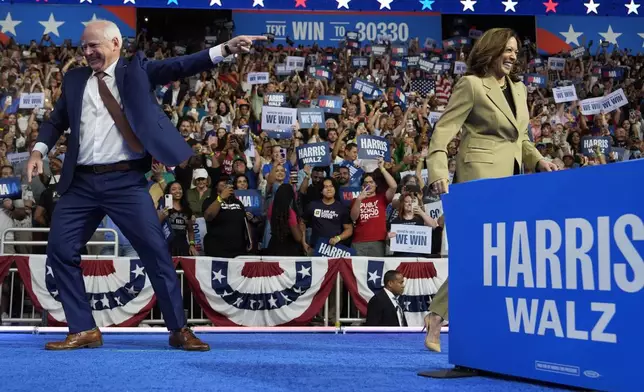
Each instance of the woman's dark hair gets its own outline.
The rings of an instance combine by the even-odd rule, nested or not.
[[[242,177],[246,179],[247,183],[250,184],[249,181],[248,176],[247,176],[244,174],[240,174],[236,176],[235,177],[233,181],[233,186],[234,190],[237,190],[237,180]]]
[[[519,51],[521,48],[521,43],[519,37],[512,29],[506,28],[493,28],[485,32],[481,38],[477,40],[472,49],[467,60],[468,70],[466,75],[475,75],[479,77],[484,77],[488,75],[494,62],[504,53],[507,43],[510,38],[515,38]],[[514,82],[518,82],[520,79],[518,75],[519,59],[517,56],[517,61],[513,67],[509,77]]]
[[[321,181],[320,181],[319,185],[319,189],[318,189],[320,200],[323,199],[323,195],[324,183],[326,181],[330,181],[332,184],[335,190],[335,194],[334,196],[335,200],[341,200],[340,198],[339,185],[336,180],[332,177],[328,176]]]
[[[185,189],[183,189],[183,187],[180,182],[176,181],[171,181],[173,182],[168,183],[164,191],[164,195],[166,194],[170,194],[171,192],[171,187],[175,184],[179,184],[182,188],[183,191],[181,199],[180,198],[181,212],[183,213],[187,216],[191,218],[193,214],[187,200],[187,193]],[[162,198],[161,202],[162,200],[163,202],[163,196]]]
[[[272,207],[271,226],[271,232],[273,236],[280,240],[284,240],[291,234],[288,222],[290,211],[292,208],[294,197],[292,186],[288,184],[281,184],[278,188],[275,194]]]

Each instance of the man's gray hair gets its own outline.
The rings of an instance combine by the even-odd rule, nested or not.
[[[123,39],[120,30],[117,25],[113,22],[108,20],[100,19],[96,19],[89,22],[86,26],[86,28],[92,27],[101,29],[103,30],[105,39],[110,41],[114,38],[117,38],[119,43],[119,48],[123,48]]]

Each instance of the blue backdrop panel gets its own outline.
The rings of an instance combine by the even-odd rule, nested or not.
[[[449,343],[449,360],[452,364],[505,374],[599,390],[626,391],[641,390],[644,380],[641,356],[644,351],[644,314],[641,309],[644,302],[644,207],[641,196],[644,191],[644,160],[640,160],[548,174],[529,175],[454,185],[443,201],[450,254],[449,273],[450,326]]]
[[[594,54],[601,40],[609,42],[608,52],[612,51],[616,42],[620,50],[627,48],[637,52],[644,46],[644,18],[607,17],[599,18],[593,18],[582,16],[538,16],[536,20],[537,38],[537,45],[540,52],[552,54],[561,51],[565,52],[576,47],[593,41],[590,53]],[[641,12],[644,16],[644,7]]]
[[[385,13],[375,12],[369,13],[335,12],[269,12],[233,11],[233,18],[235,25],[235,34],[259,34],[267,32],[275,34],[275,44],[286,44],[285,40],[288,35],[296,44],[310,45],[317,43],[321,46],[338,46],[339,42],[345,40],[346,32],[352,31],[359,32],[359,41],[375,41],[380,34],[390,35],[393,40],[405,42],[411,39],[418,37],[422,46],[428,37],[440,43],[441,39],[441,19],[438,14],[420,13]]]

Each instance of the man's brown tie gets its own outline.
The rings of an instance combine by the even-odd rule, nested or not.
[[[103,79],[105,76],[105,72],[97,72],[96,75],[98,82],[98,86],[99,94],[109,113],[113,119],[117,128],[120,132],[130,148],[133,152],[141,153],[144,151],[141,143],[133,132],[127,119],[119,104],[110,91]]]

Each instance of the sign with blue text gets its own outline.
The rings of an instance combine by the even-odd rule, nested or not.
[[[317,106],[322,109],[323,109],[325,113],[341,114],[342,110],[343,100],[341,96],[318,96]]]
[[[243,204],[246,211],[252,213],[253,215],[260,216],[262,215],[262,199],[261,195],[259,191],[254,189],[249,190],[235,190],[234,193],[236,198]]]
[[[18,199],[22,198],[22,190],[21,186],[20,177],[9,177],[0,179],[0,199]]]
[[[322,256],[332,258],[343,258],[354,256],[357,254],[353,248],[349,248],[339,243],[334,246],[329,244],[329,238],[320,238],[316,244],[313,250],[314,252],[313,256]]]
[[[312,128],[314,124],[318,124],[319,128],[323,129],[326,127],[325,122],[325,118],[324,111],[319,108],[298,108],[298,117],[300,128],[304,129],[308,128]]]
[[[371,159],[375,160],[382,157],[387,162],[391,161],[390,144],[384,137],[365,135],[361,135],[356,139],[358,147],[358,159]]]
[[[638,391],[644,384],[644,374],[641,370],[641,354],[644,350],[644,314],[640,311],[644,298],[644,207],[640,196],[644,191],[644,159],[579,169],[454,184],[442,199],[449,233],[450,256],[449,275],[449,363],[459,366],[595,390]],[[574,194],[592,184],[600,184],[603,189],[622,189],[624,184],[631,184],[629,191],[611,193],[609,203],[599,203],[592,197],[579,197],[572,203],[561,195]],[[533,197],[535,188],[540,190],[540,198],[551,201],[546,205],[537,205],[527,209],[525,201]],[[499,197],[498,189],[503,189],[507,197]],[[486,306],[472,306],[474,300]],[[481,328],[481,319],[487,320]]]
[[[275,35],[275,45],[280,44],[286,45],[287,36],[298,45],[312,45],[316,43],[322,47],[337,47],[341,42],[345,41],[347,32],[356,32],[360,42],[364,45],[371,41],[377,41],[379,36],[389,36],[392,42],[405,44],[410,40],[418,37],[421,43],[430,38],[440,42],[442,37],[440,15],[433,13],[407,13],[403,16],[384,12],[361,13],[356,11],[352,12],[326,12],[308,11],[299,13],[295,12],[271,12],[233,11],[233,17],[236,35],[271,33]],[[337,3],[333,1],[334,8]]]

